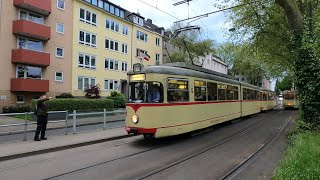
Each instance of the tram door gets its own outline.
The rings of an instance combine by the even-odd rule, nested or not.
[[[126,96],[128,92],[128,85],[127,80],[120,80],[121,84],[121,88],[120,86],[121,90],[120,88],[121,93],[124,93]]]

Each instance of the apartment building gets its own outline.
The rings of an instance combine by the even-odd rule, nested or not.
[[[109,1],[101,0],[74,0],[74,9],[73,14],[74,18],[73,25],[74,31],[73,40],[72,91],[73,95],[79,97],[84,96],[83,92],[86,88],[99,84],[102,91],[101,96],[108,96],[111,91],[116,91],[125,92],[127,81],[127,71],[131,68],[134,63],[140,62],[146,65],[154,65],[159,62],[162,54],[162,37],[164,29],[154,25],[150,19],[146,20],[144,17],[137,13],[133,13]],[[141,58],[141,54],[148,58]]]
[[[1,46],[0,51],[1,56],[0,67],[0,108],[6,105],[13,105],[26,104],[30,103],[31,99],[36,98],[44,94],[51,96],[56,96],[66,92],[71,92],[72,38],[72,14],[73,10],[72,1],[66,0],[2,0],[0,3],[0,42]]]
[[[216,56],[211,53],[210,52],[207,56],[203,57],[199,57],[193,62],[196,64],[203,67],[204,68],[214,71],[224,74],[228,74],[228,65],[222,61],[220,57]]]
[[[161,63],[162,55],[162,37],[164,33],[164,29],[153,24],[151,19],[146,19],[138,13],[133,13],[107,0],[0,0],[0,41],[1,45],[0,52],[2,60],[0,62],[0,108],[6,105],[20,105],[29,104],[33,98],[37,98],[44,94],[55,97],[63,93],[71,93],[77,97],[83,97],[85,89],[93,85],[100,85],[102,92],[101,96],[108,96],[111,91],[125,92],[127,81],[127,72],[134,63],[140,62],[146,65],[153,65]]]

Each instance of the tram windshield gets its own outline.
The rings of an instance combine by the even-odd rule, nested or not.
[[[129,93],[128,102],[139,103],[159,103],[163,102],[163,86],[161,83],[157,82],[130,82],[129,85]]]
[[[294,100],[295,99],[294,94],[295,93],[285,93],[287,94],[283,94],[284,99],[287,100]]]

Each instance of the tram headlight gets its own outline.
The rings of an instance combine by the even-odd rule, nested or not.
[[[139,117],[137,115],[133,115],[131,118],[133,123],[136,124],[139,122]]]

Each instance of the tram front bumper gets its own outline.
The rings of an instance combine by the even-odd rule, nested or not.
[[[125,129],[128,133],[129,134],[133,133],[134,134],[155,134],[157,130],[156,128],[148,128],[132,127],[125,127]]]

